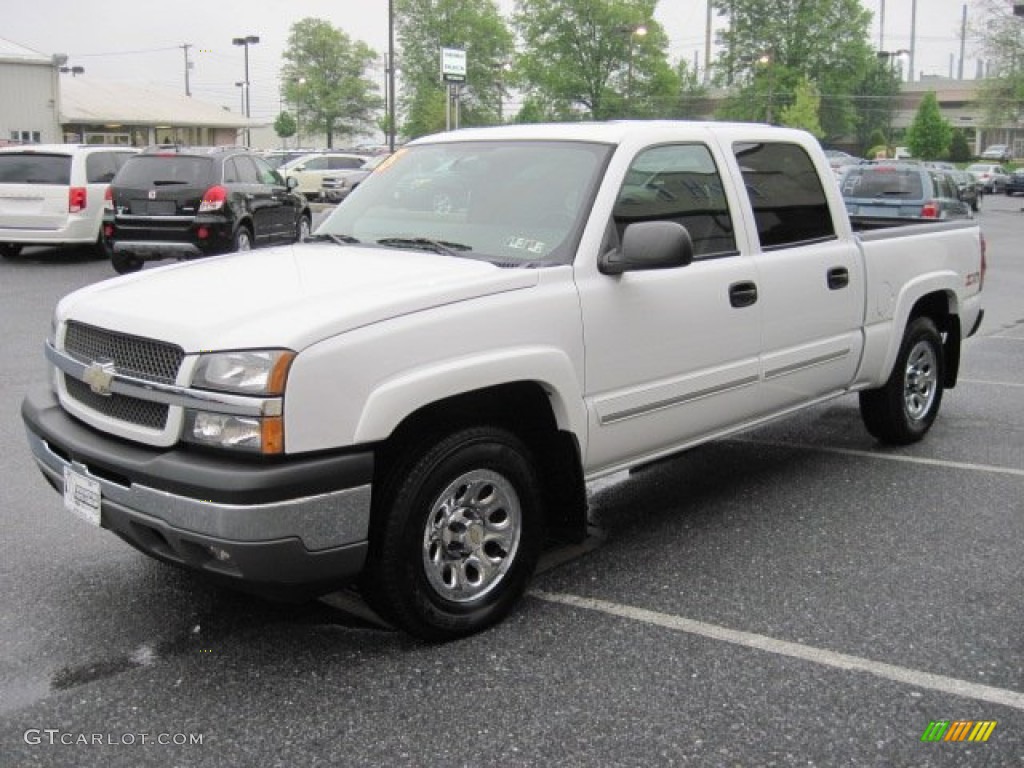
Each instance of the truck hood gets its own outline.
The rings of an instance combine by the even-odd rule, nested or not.
[[[179,344],[188,354],[204,350],[283,347],[298,351],[324,339],[363,326],[441,306],[537,285],[537,270],[501,268],[483,261],[439,255],[427,252],[327,243],[306,243],[215,257],[148,270],[95,284],[66,296],[57,307],[58,320],[71,319],[99,327]]]

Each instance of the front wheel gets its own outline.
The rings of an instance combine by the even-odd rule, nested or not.
[[[919,441],[929,430],[938,413],[943,393],[944,359],[941,337],[933,321],[926,317],[919,317],[910,322],[903,339],[894,368],[886,384],[880,388],[861,392],[859,398],[861,417],[869,433],[882,442],[897,445],[904,445]]]
[[[505,617],[525,591],[535,568],[542,541],[543,520],[540,484],[530,451],[514,434],[496,427],[467,428],[426,444],[396,463],[375,505],[368,563],[362,579],[362,590],[369,604],[394,625],[426,641],[444,641],[478,632]]]

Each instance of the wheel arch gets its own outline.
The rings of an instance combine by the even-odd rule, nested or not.
[[[544,507],[549,537],[563,542],[580,542],[586,535],[586,493],[579,442],[571,431],[559,428],[550,398],[545,388],[535,381],[518,381],[460,393],[424,405],[404,418],[377,450],[374,473],[374,487],[382,487],[390,473],[401,471],[404,457],[444,435],[475,425],[493,425],[508,430],[521,439],[533,455],[544,496]]]
[[[929,293],[918,299],[911,309],[906,326],[919,317],[928,317],[934,322],[943,340],[943,385],[947,390],[955,387],[958,375],[961,351],[962,332],[956,296],[949,290]]]

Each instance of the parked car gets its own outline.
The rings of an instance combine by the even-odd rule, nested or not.
[[[1005,189],[1005,193],[1010,196],[1020,193],[1024,193],[1024,168],[1020,168],[1010,173]]]
[[[285,178],[294,178],[298,182],[296,191],[310,199],[318,199],[322,197],[322,181],[327,176],[337,177],[348,171],[355,171],[362,168],[370,158],[364,155],[345,153],[324,153],[302,157],[280,166],[279,170]]]
[[[283,165],[315,153],[310,150],[282,150],[278,151],[274,150],[262,155],[263,159],[273,168],[278,169]]]
[[[970,205],[961,199],[956,183],[947,171],[927,168],[917,164],[893,163],[878,163],[850,168],[842,177],[841,190],[849,216],[873,219],[919,219],[924,220],[972,218]]]
[[[146,260],[170,258],[185,259],[233,251],[246,251],[257,245],[305,239],[311,228],[311,214],[305,199],[293,191],[296,181],[287,182],[258,155],[244,148],[159,146],[132,157],[116,175],[107,192],[103,234],[110,249],[113,268],[120,273],[137,271]]]
[[[99,255],[105,256],[101,233],[105,190],[117,171],[137,150],[126,147],[63,144],[9,147],[0,149],[0,255],[8,258],[17,256],[25,245],[45,245],[94,244]]]
[[[951,176],[955,183],[961,199],[969,205],[972,211],[976,212],[979,210],[983,192],[981,187],[973,175],[963,170],[956,169],[945,172]]]
[[[1006,163],[1013,159],[1013,155],[1008,145],[1002,144],[989,145],[981,154],[980,157],[983,160],[995,161],[1001,163]]]
[[[975,176],[983,188],[986,193],[997,193],[1004,190],[1009,179],[1008,175],[1003,167],[1000,165],[988,163],[978,163],[968,166],[965,170]]]
[[[344,199],[370,175],[372,171],[384,162],[391,155],[378,155],[370,160],[359,169],[335,175],[325,176],[322,181],[322,198],[330,202],[339,202]]]

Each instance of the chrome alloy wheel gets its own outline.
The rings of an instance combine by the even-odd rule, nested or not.
[[[904,401],[907,414],[912,420],[918,420],[928,414],[937,391],[938,366],[934,347],[924,339],[916,343],[909,353],[904,378]]]
[[[489,592],[500,583],[514,563],[522,532],[522,516],[519,498],[512,483],[505,476],[489,470],[479,469],[464,473],[449,484],[433,503],[423,537],[422,560],[427,580],[438,595],[449,601],[463,603],[478,599]]]

